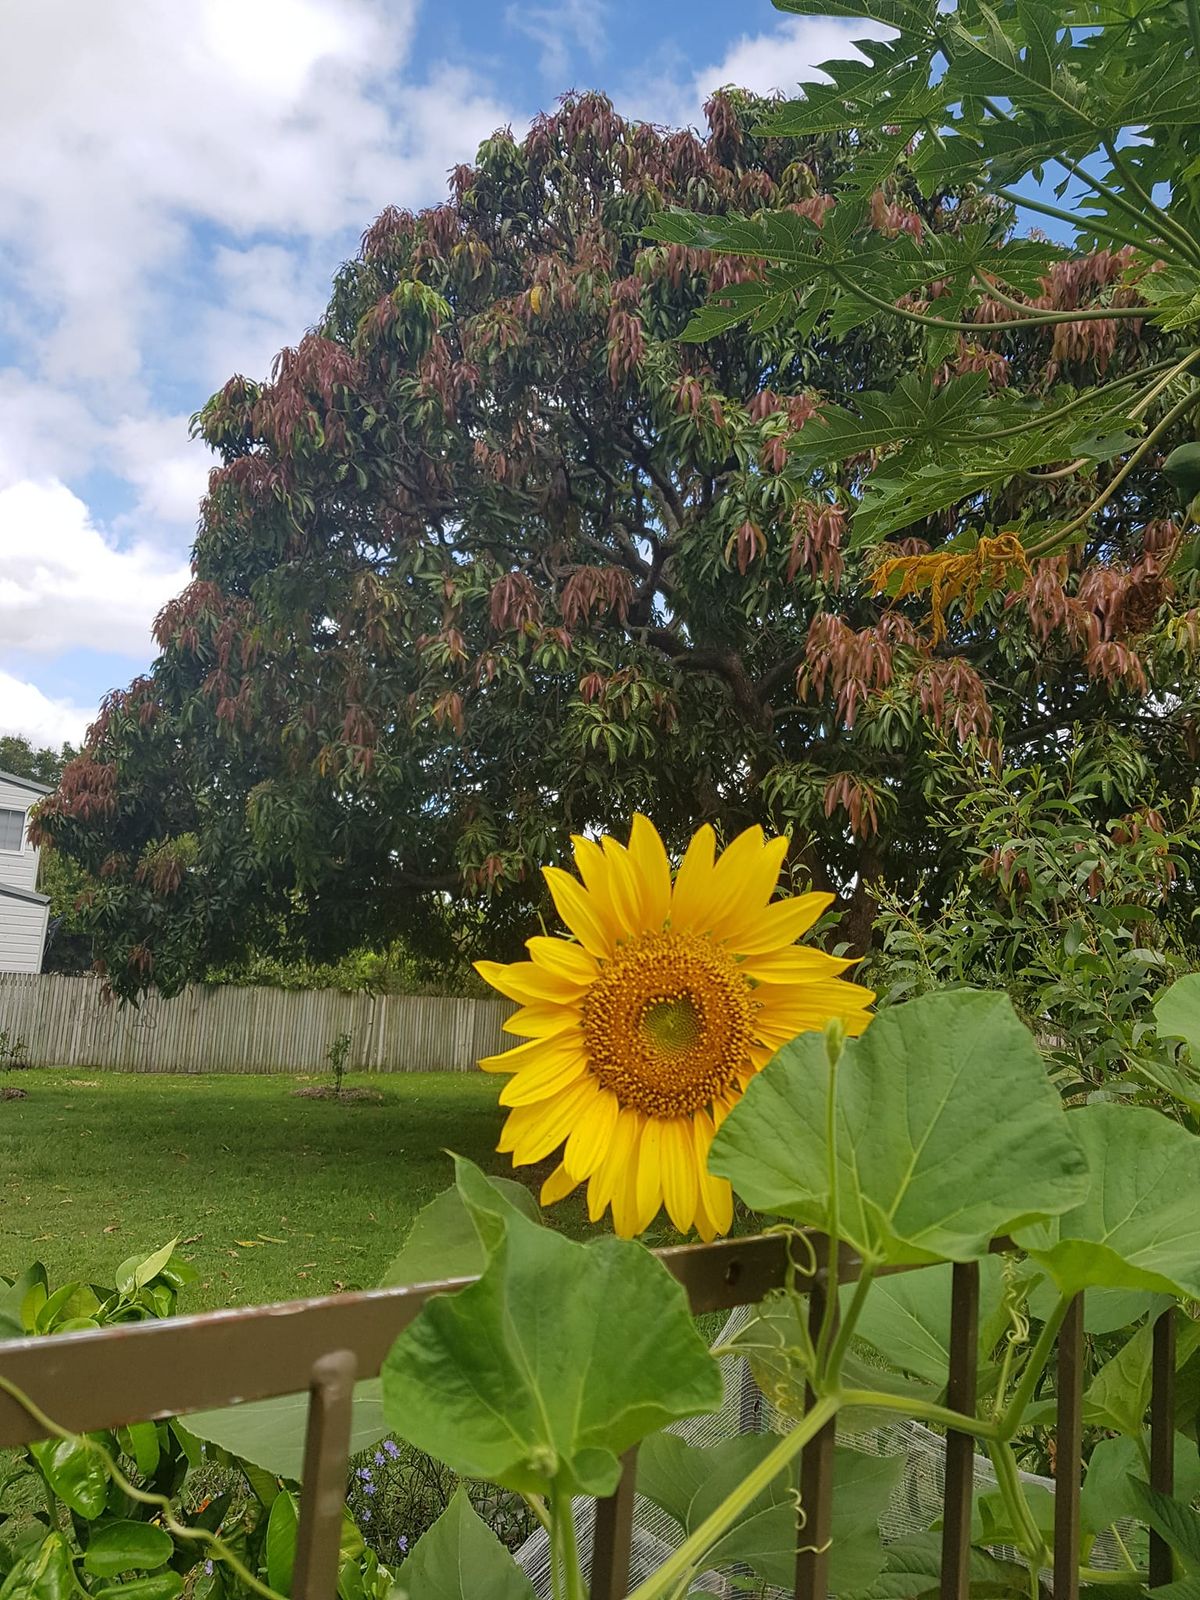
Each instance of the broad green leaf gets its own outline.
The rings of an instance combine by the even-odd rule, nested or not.
[[[987,1546],[1019,1546],[1024,1538],[1021,1530],[1015,1526],[1003,1496],[998,1489],[976,1495],[972,1505],[972,1543]],[[1053,1542],[1054,1518],[1054,1496],[1050,1490],[1038,1484],[1025,1485],[1025,1498],[1034,1522],[1050,1547]]]
[[[175,1600],[184,1590],[184,1580],[172,1570],[113,1585],[104,1585],[94,1591],[95,1600]]]
[[[942,1388],[949,1374],[951,1288],[953,1267],[947,1264],[878,1279],[870,1288],[856,1327],[856,1336],[873,1346],[892,1366]],[[982,1381],[985,1375],[984,1366],[1007,1322],[1003,1308],[1003,1267],[998,1257],[989,1256],[980,1263],[979,1352]],[[843,1307],[854,1290],[847,1284],[842,1291]]]
[[[536,1600],[532,1584],[494,1534],[472,1508],[465,1489],[459,1487],[446,1510],[420,1539],[397,1573],[397,1600]]]
[[[990,1240],[1041,1216],[1055,1215],[1080,1201],[1086,1189],[1086,1165],[1035,1045],[1004,996],[965,990],[924,996],[884,1011],[860,1039],[847,1043],[838,1074],[836,1129],[840,1235],[867,1259],[891,1263],[977,1259],[987,1255]],[[828,1071],[823,1037],[809,1033],[786,1045],[753,1080],[711,1145],[710,1169],[729,1180],[751,1208],[826,1230],[829,1224],[829,1153],[825,1133]]]
[[[277,1495],[273,1501],[267,1525],[266,1548],[267,1575],[269,1586],[281,1594],[291,1593],[292,1576],[295,1559],[299,1518],[298,1502],[293,1494],[285,1492]]]
[[[638,1456],[638,1491],[670,1515],[690,1535],[779,1441],[777,1436],[746,1434],[707,1448],[693,1446],[671,1433],[658,1433],[644,1442]],[[874,1456],[838,1447],[834,1459],[831,1587],[835,1593],[868,1585],[883,1567],[883,1555],[878,1524],[903,1471],[904,1456]],[[754,1500],[738,1521],[704,1556],[706,1566],[719,1568],[745,1563],[766,1583],[787,1588],[793,1586],[799,1540],[796,1497],[800,1465],[794,1461]]]
[[[486,1265],[487,1255],[474,1221],[457,1188],[453,1187],[440,1194],[418,1213],[399,1256],[393,1261],[381,1281],[381,1287],[439,1282],[453,1278],[477,1276]],[[494,1189],[499,1198],[535,1223],[540,1221],[540,1210],[529,1190],[522,1184],[509,1179],[489,1177],[484,1180]]]
[[[1135,1438],[1141,1437],[1145,1415],[1150,1402],[1152,1379],[1153,1323],[1147,1320],[1100,1369],[1090,1383],[1084,1397],[1084,1420]],[[1200,1346],[1200,1324],[1176,1312],[1176,1366],[1183,1366]]]
[[[170,1261],[178,1240],[174,1238],[166,1245],[145,1258],[134,1256],[127,1259],[116,1271],[115,1286],[122,1295],[129,1297],[153,1281]]]
[[[1182,1040],[1198,1066],[1200,1066],[1200,973],[1190,973],[1175,981],[1159,998],[1153,1008],[1158,1032],[1161,1037]]]
[[[77,1593],[70,1550],[61,1532],[51,1532],[26,1559],[15,1564],[0,1590],[0,1600],[69,1600]]]
[[[68,1439],[31,1444],[29,1449],[54,1493],[84,1519],[93,1520],[102,1514],[107,1503],[109,1480],[99,1456],[81,1443]]]
[[[1143,1449],[1149,1449],[1148,1436],[1144,1436],[1140,1449],[1138,1439],[1129,1437],[1103,1438],[1095,1445],[1088,1464],[1080,1501],[1081,1522],[1085,1531],[1095,1534],[1124,1518],[1136,1519],[1144,1515],[1144,1507],[1132,1480],[1145,1476]],[[1200,1491],[1200,1461],[1195,1442],[1176,1433],[1174,1454],[1175,1496],[1189,1503]]]
[[[1091,1179],[1084,1198],[1051,1221],[1017,1230],[1018,1242],[1046,1269],[1064,1294],[1073,1294],[1093,1284],[1156,1291],[1174,1295],[1200,1296],[1200,1210],[1194,1200],[1200,1189],[1200,1140],[1153,1109],[1097,1102],[1070,1113],[1069,1122],[1087,1158]]]
[[[1140,1506],[1140,1514],[1157,1533],[1169,1544],[1191,1573],[1200,1573],[1200,1515],[1191,1505],[1155,1490],[1140,1478],[1133,1478],[1133,1485],[1135,1496]]]
[[[936,1533],[920,1533],[891,1543],[886,1547],[884,1570],[862,1595],[862,1600],[917,1600],[939,1594],[942,1564],[941,1535]],[[1000,1560],[984,1550],[971,1549],[969,1557],[970,1594],[974,1597],[997,1597],[1015,1593],[1028,1594],[1028,1573],[1025,1567]],[[859,1600],[859,1594],[850,1593],[838,1600]]]
[[[138,1521],[117,1521],[96,1530],[91,1536],[84,1552],[83,1563],[86,1570],[98,1578],[115,1577],[124,1572],[136,1570],[152,1570],[166,1564],[174,1550],[174,1541],[165,1530],[150,1523]]]
[[[488,1239],[492,1259],[479,1281],[452,1295],[434,1297],[395,1343],[383,1369],[384,1413],[394,1430],[465,1476],[486,1477],[518,1492],[545,1492],[549,1486],[603,1496],[616,1487],[620,1454],[658,1426],[718,1406],[721,1394],[720,1370],[695,1330],[682,1289],[643,1246],[606,1236],[580,1245],[531,1222],[513,1209],[498,1210],[496,1193],[473,1164],[458,1160],[459,1189]]]
[[[121,1448],[136,1461],[139,1472],[146,1477],[152,1476],[158,1467],[161,1451],[157,1425],[151,1422],[133,1423],[119,1431],[118,1438]]]
[[[191,1433],[278,1477],[297,1482],[301,1478],[309,1402],[307,1392],[188,1415],[186,1424]],[[380,1379],[369,1379],[355,1385],[350,1448],[352,1454],[369,1448],[390,1431],[383,1414]]]

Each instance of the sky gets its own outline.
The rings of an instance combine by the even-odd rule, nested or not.
[[[190,549],[211,456],[188,436],[188,419],[233,372],[264,378],[279,347],[297,341],[323,309],[332,275],[385,204],[420,208],[444,197],[447,172],[499,126],[523,128],[566,89],[602,88],[626,115],[700,126],[706,93],[724,83],[790,91],[863,30],[853,22],[783,16],[765,0],[216,0],[139,0],[138,5],[97,5],[94,0],[39,0],[35,6],[5,6],[0,21],[0,567],[0,730],[54,745],[81,738],[102,696],[150,666],[153,616],[187,581]]]

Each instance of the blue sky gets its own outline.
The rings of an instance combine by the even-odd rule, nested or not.
[[[444,194],[445,172],[499,125],[523,126],[567,88],[604,88],[624,113],[677,124],[699,123],[705,94],[722,83],[789,90],[862,31],[859,24],[783,16],[765,0],[498,0],[143,0],[136,6],[97,6],[94,0],[39,0],[36,6],[5,6],[0,26],[0,380],[0,728],[55,743],[80,737],[103,694],[147,668],[154,654],[149,629],[157,609],[186,582],[188,554],[209,459],[187,436],[187,418],[235,370],[263,376],[280,345],[295,341],[323,307],[331,274],[384,204],[433,204]]]

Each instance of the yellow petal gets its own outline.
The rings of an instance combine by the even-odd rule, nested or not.
[[[753,929],[740,937],[736,947],[736,953],[745,956],[764,954],[792,944],[813,926],[835,898],[832,894],[812,892],[807,894],[772,903],[764,908]]]
[[[542,871],[559,915],[568,928],[573,932],[587,951],[598,957],[604,957],[611,953],[613,942],[612,934],[603,910],[581,884],[562,869],[554,867],[544,867]]]
[[[759,983],[788,984],[810,983],[820,979],[836,976],[857,963],[854,958],[838,958],[810,946],[791,946],[768,953],[748,958],[740,964],[740,972]]]
[[[708,914],[711,898],[711,880],[715,847],[715,835],[710,825],[706,824],[699,829],[690,841],[679,868],[672,894],[670,915],[672,926],[685,931],[695,930]]]
[[[635,813],[632,823],[628,851],[641,891],[641,908],[644,927],[660,929],[671,911],[671,867],[665,848],[657,831],[649,820],[640,813]]]
[[[754,1021],[755,1036],[760,1043],[782,1045],[799,1033],[823,1029],[830,1017],[849,1018],[862,1016],[875,997],[874,992],[863,986],[838,978],[830,978],[792,987],[766,984],[754,994],[761,1007]]]
[[[545,971],[532,961],[507,964],[488,961],[477,961],[472,964],[483,979],[500,993],[522,1005],[550,1002],[569,1003],[582,994],[595,975],[594,967],[590,975],[573,976]]]
[[[579,1030],[581,1017],[578,1005],[555,1005],[545,1003],[534,1006],[524,1006],[502,1023],[502,1030],[519,1036],[535,1038],[547,1038],[572,1029]]]
[[[525,943],[535,966],[572,984],[585,986],[595,981],[600,971],[594,957],[573,941],[549,936],[533,936]]]
[[[643,1127],[637,1155],[635,1199],[637,1222],[635,1233],[643,1233],[662,1205],[662,1121],[650,1117]]]
[[[502,1088],[499,1097],[499,1104],[508,1107],[527,1105],[553,1096],[582,1077],[586,1069],[586,1059],[581,1051],[568,1058],[553,1058],[542,1064],[527,1067],[515,1074]]]
[[[568,1139],[564,1152],[564,1163],[577,1181],[582,1181],[600,1166],[606,1153],[616,1125],[620,1108],[616,1096],[609,1091],[601,1089],[593,1102],[580,1116]]]
[[[682,1233],[690,1231],[695,1215],[697,1196],[697,1162],[690,1119],[676,1118],[661,1122],[662,1160],[662,1186],[667,1212],[677,1229]]]
[[[632,864],[624,847],[615,839],[605,836],[602,842],[610,892],[615,915],[620,925],[620,937],[627,938],[645,930],[646,925],[642,916],[640,887]]]
[[[589,1217],[594,1222],[598,1220],[611,1200],[614,1205],[614,1219],[616,1214],[615,1195],[635,1171],[635,1158],[640,1131],[645,1116],[634,1108],[622,1107],[609,1139],[608,1148],[603,1159],[592,1175],[588,1187]]]
[[[511,1111],[496,1147],[502,1153],[512,1153],[514,1166],[528,1164],[541,1160],[567,1138],[578,1115],[596,1094],[594,1082],[589,1077],[579,1081],[552,1097]]]
[[[733,1214],[733,1199],[732,1190],[728,1180],[703,1173],[700,1179],[704,1208],[717,1234],[726,1235],[732,1226]]]
[[[547,1038],[537,1038],[502,1053],[480,1058],[478,1064],[482,1070],[489,1072],[515,1073],[530,1065],[535,1065],[552,1060],[570,1060],[582,1054],[579,1039],[572,1034],[560,1034]]]
[[[713,936],[726,942],[737,950],[739,938],[753,934],[776,886],[789,841],[784,836],[765,841],[761,828],[751,828],[735,839],[718,860],[713,871],[713,888],[718,909],[712,925]]]
[[[635,1237],[638,1231],[636,1145],[635,1143],[629,1166],[615,1174],[611,1203],[614,1229],[619,1237],[629,1239]]]
[[[572,835],[572,843],[576,867],[613,944],[628,931],[626,918],[617,900],[607,857],[601,842],[581,835]]]
[[[560,1164],[542,1185],[539,1198],[542,1206],[550,1205],[568,1196],[578,1185],[567,1172],[565,1166]]]

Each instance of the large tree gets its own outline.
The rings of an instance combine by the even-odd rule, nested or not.
[[[647,237],[664,206],[719,216],[767,207],[883,243],[969,236],[975,254],[1005,246],[1009,210],[966,189],[920,189],[895,155],[863,208],[835,206],[833,192],[870,169],[874,146],[864,138],[760,136],[765,104],[729,90],[709,103],[707,137],[624,122],[601,95],[570,97],[519,141],[501,132],[453,175],[449,202],[419,215],[386,210],[338,277],[322,323],[279,357],[269,383],[234,377],[201,411],[197,428],[218,454],[195,548],[195,581],[158,619],[161,654],[150,674],[112,697],[40,820],[44,834],[97,875],[89,910],[100,955],[119,993],[154,982],[165,989],[279,931],[319,955],[448,922],[495,954],[529,931],[543,906],[536,864],[563,853],[570,830],[622,826],[641,807],[676,845],[702,819],[728,833],[752,822],[791,831],[793,875],[841,893],[851,940],[867,936],[871,880],[949,882],[960,860],[926,825],[931,750],[947,737],[1054,763],[1073,726],[1114,742],[1113,781],[1097,805],[1118,816],[1179,788],[1196,752],[1192,702],[1157,700],[1200,631],[1155,556],[1171,540],[1169,487],[1143,470],[1130,474],[1105,534],[1077,557],[1041,565],[1016,600],[996,599],[932,640],[919,601],[893,605],[870,594],[863,555],[848,538],[863,460],[829,471],[802,451],[805,425],[892,389],[918,364],[920,332],[882,309],[832,320],[818,295],[721,329],[699,347],[678,337],[714,291],[757,293],[758,263]],[[1004,390],[1070,398],[1075,385],[1170,352],[1170,335],[1085,313],[1111,302],[1119,258],[1064,253],[1041,286],[1046,305],[1081,309],[1070,334],[1006,324],[1002,304],[989,301],[916,398],[952,424]],[[1078,484],[1015,469],[982,491],[989,504],[1070,499]],[[891,553],[922,551],[954,520],[942,509],[888,532]]]

